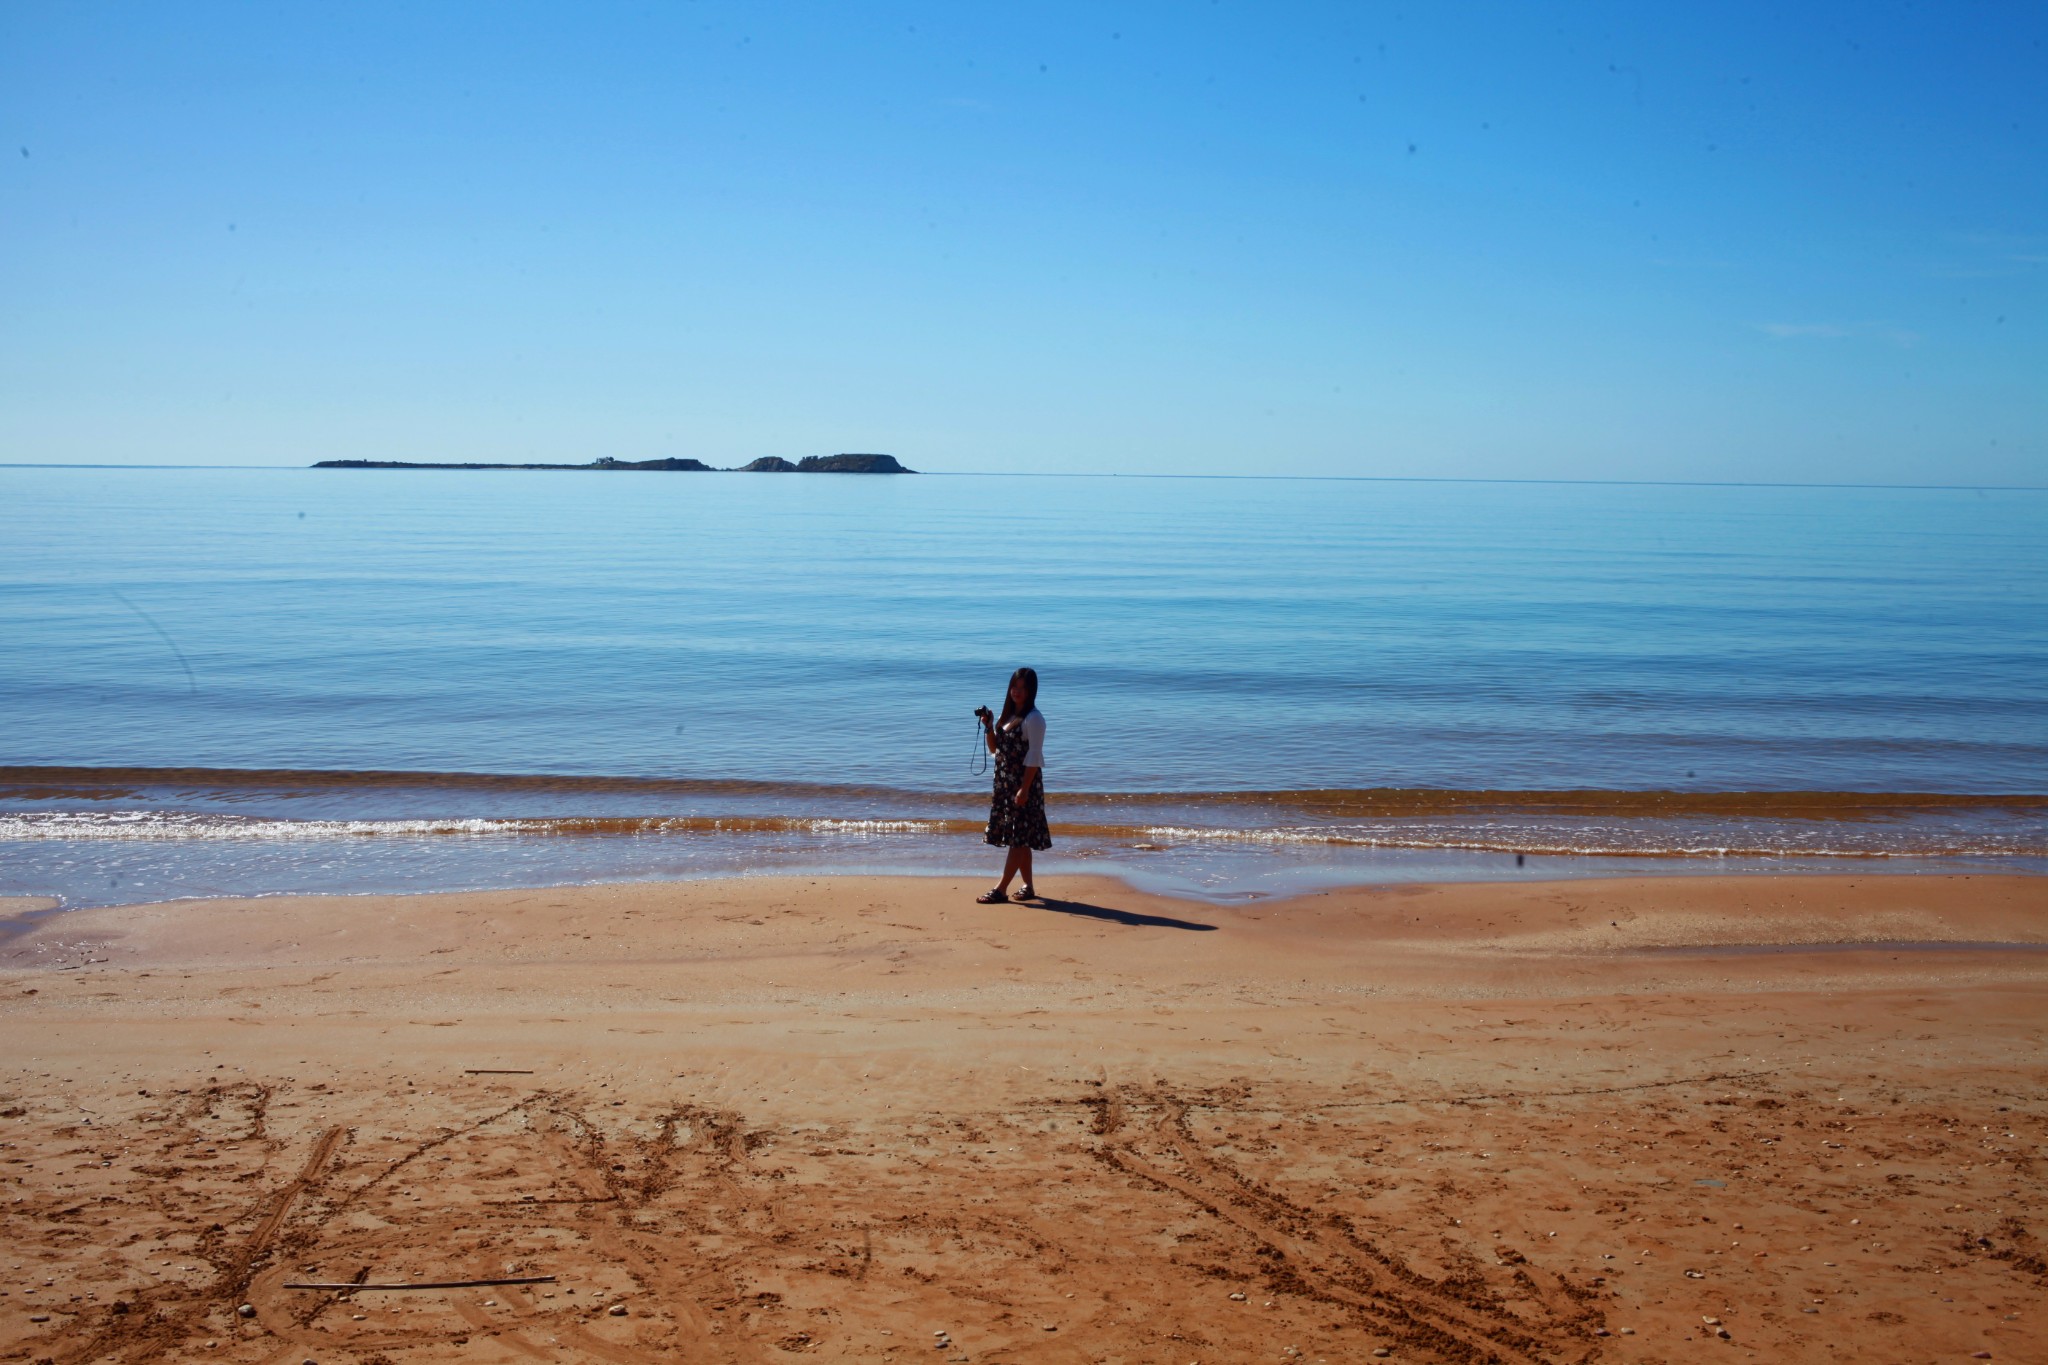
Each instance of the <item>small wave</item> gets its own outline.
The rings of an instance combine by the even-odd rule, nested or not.
[[[361,838],[628,836],[676,834],[738,834],[791,833],[845,836],[946,834],[966,832],[967,821],[806,817],[634,817],[315,819],[298,820],[155,811],[110,812],[41,812],[0,816],[0,839],[125,840],[150,841],[203,840],[327,840]]]
[[[1614,817],[1749,816],[1833,822],[1894,819],[1915,814],[1993,812],[2048,816],[2048,794],[1824,791],[1715,791],[1560,789],[1313,788],[1309,789],[1166,791],[1053,791],[1053,801],[1062,809],[1089,811],[1152,805],[1188,809],[1276,809],[1332,820],[1498,813]],[[815,807],[873,802],[964,807],[987,801],[987,795],[886,786],[721,778],[681,778],[562,774],[509,774],[389,770],[332,770],[0,765],[0,796],[40,800],[71,799],[116,800],[149,792],[263,794],[287,797],[344,789],[684,797],[801,799]]]
[[[1063,841],[1149,851],[1170,847],[1406,849],[1557,856],[1613,856],[1691,858],[1769,857],[2048,857],[2038,827],[1824,826],[1747,821],[1499,822],[1418,819],[1398,822],[1280,826],[1091,822],[1056,823],[1055,835]],[[955,838],[982,834],[980,820],[819,816],[621,816],[286,819],[213,813],[131,810],[79,812],[35,812],[0,815],[0,840],[298,842],[417,839],[513,839],[801,836],[826,839]]]
[[[1370,849],[1435,850],[1550,856],[1709,858],[1891,858],[2048,857],[2048,845],[1989,837],[1965,839],[1898,836],[1861,843],[1820,837],[1805,831],[1786,831],[1775,837],[1753,837],[1746,840],[1692,837],[1653,826],[1629,831],[1525,830],[1474,831],[1466,828],[1418,827],[1373,831],[1302,828],[1262,829],[1156,826],[1136,830],[1124,840],[1140,848],[1192,844],[1280,847],[1299,846]]]

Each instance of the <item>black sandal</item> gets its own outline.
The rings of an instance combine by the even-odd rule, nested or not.
[[[1019,901],[1039,899],[1034,887],[1027,885],[1022,887],[1013,899]]]
[[[976,898],[976,903],[983,904],[1007,903],[1012,899],[1007,893],[999,888],[992,888]]]

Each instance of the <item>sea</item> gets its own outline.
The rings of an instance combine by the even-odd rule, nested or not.
[[[416,891],[799,872],[994,873],[1001,855],[981,841],[990,788],[973,718],[1021,664],[1039,671],[1054,849],[1040,857],[1040,886],[1082,871],[1218,902],[1377,881],[1721,872],[1973,870],[2048,873],[2048,490],[1230,478],[11,466],[0,477],[0,892],[77,906],[201,896]]]

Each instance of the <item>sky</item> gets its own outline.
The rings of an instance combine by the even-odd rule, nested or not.
[[[968,3],[50,3],[4,0],[0,24],[0,462],[298,464],[329,458],[567,461],[884,451],[932,472],[1083,472],[2048,485],[2048,7],[2035,3],[1650,4]]]

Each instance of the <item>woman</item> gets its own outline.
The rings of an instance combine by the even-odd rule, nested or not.
[[[992,717],[986,707],[979,709],[987,750],[996,757],[992,805],[984,841],[1009,849],[1000,883],[976,899],[982,905],[1011,901],[1008,889],[1013,878],[1022,875],[1018,900],[1035,899],[1031,852],[1052,847],[1045,813],[1042,779],[1044,719],[1034,706],[1039,682],[1033,668],[1018,668],[1010,679],[1001,718]]]

